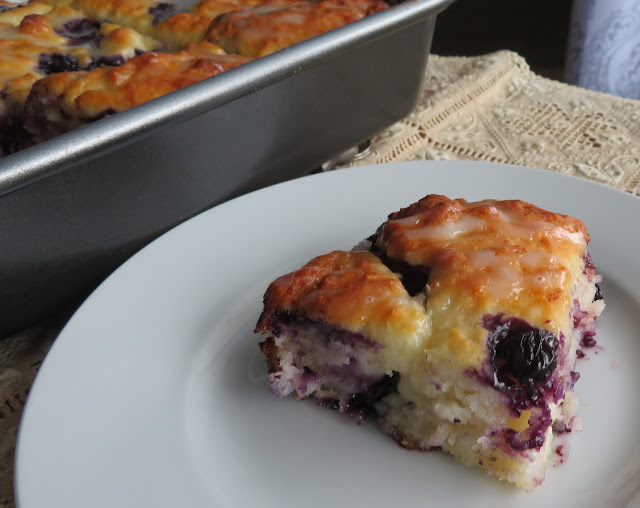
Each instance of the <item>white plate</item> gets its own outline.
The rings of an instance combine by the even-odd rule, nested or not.
[[[640,475],[640,398],[636,389],[640,384],[640,261],[640,199],[597,184],[551,172],[485,163],[453,162],[414,162],[346,170],[300,179],[253,193],[217,207],[172,230],[128,261],[95,291],[63,330],[41,369],[31,393],[19,433],[16,470],[19,508],[224,507],[387,507],[391,506],[486,507],[639,507]],[[265,388],[265,366],[252,331],[260,311],[263,292],[271,280],[325,251],[348,248],[374,231],[387,214],[431,192],[475,200],[485,198],[522,198],[545,208],[582,218],[592,234],[591,255],[605,278],[603,289],[607,305],[597,339],[603,348],[580,363],[579,393],[585,431],[569,437],[570,456],[565,464],[549,468],[546,483],[531,495],[486,477],[479,469],[467,469],[443,454],[405,451],[371,424],[356,426],[348,417],[307,402],[277,399]]]

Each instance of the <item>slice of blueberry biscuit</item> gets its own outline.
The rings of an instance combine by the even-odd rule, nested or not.
[[[574,384],[579,377],[574,367],[581,342],[594,339],[596,319],[605,307],[598,286],[602,276],[597,274],[586,251],[590,237],[581,221],[515,200],[469,202],[431,195],[389,216],[378,232],[352,252],[335,252],[316,258],[301,269],[277,279],[268,287],[256,331],[268,336],[261,346],[269,367],[271,391],[281,397],[292,393],[301,398],[314,396],[325,404],[361,418],[368,412],[376,416],[379,427],[410,449],[444,450],[464,464],[482,467],[489,473],[530,491],[544,480],[553,432],[580,430]]]

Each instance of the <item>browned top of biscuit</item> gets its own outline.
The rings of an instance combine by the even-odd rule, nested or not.
[[[228,0],[200,0],[189,12],[180,12],[157,24],[153,27],[151,32],[153,36],[167,45],[167,47],[174,49],[181,48],[189,42],[199,42],[203,40],[212,21],[220,14],[234,10],[242,9],[244,5],[236,1]]]
[[[433,256],[448,249],[481,251],[479,250],[517,246],[531,250],[557,253],[566,249],[584,249],[590,238],[584,224],[579,220],[569,216],[544,210],[532,204],[518,200],[485,200],[477,202],[468,202],[463,199],[452,199],[439,195],[430,195],[390,215],[379,241],[391,257],[406,260],[412,263],[430,266],[434,263]]]
[[[213,21],[207,35],[207,39],[223,47],[226,51],[258,58],[360,19],[366,16],[387,9],[387,4],[381,0],[313,0],[308,2],[285,0],[270,0],[255,7],[231,12],[221,15]]]
[[[153,16],[150,11],[156,2],[155,0],[68,0],[71,6],[84,12],[89,18],[101,21],[106,21],[133,28],[143,34],[147,35],[151,35],[150,30],[153,20]],[[44,0],[54,4],[57,0]]]
[[[209,43],[191,46],[188,51],[175,54],[152,52],[137,56],[117,67],[101,67],[94,70],[53,74],[38,81],[33,87],[25,107],[29,128],[36,136],[47,139],[73,129],[82,124],[133,107],[223,72],[249,61],[245,56],[219,54],[220,49]],[[207,57],[203,57],[208,51],[212,51]]]
[[[40,15],[50,12],[53,7],[45,3],[35,0],[23,5],[17,4],[12,4],[8,2],[2,2],[1,5],[9,8],[0,13],[0,23],[15,26],[19,25],[26,16],[35,14]]]
[[[416,323],[423,318],[423,308],[411,300],[400,280],[372,253],[361,251],[335,251],[314,259],[298,270],[278,278],[270,285],[266,293],[264,310],[256,328],[260,332],[268,332],[271,315],[277,311],[339,324],[353,331],[360,331],[365,327],[377,326],[404,327],[415,331]]]
[[[582,222],[574,218],[547,211],[519,200],[468,202],[464,200],[431,195],[391,215],[378,236],[375,244],[391,258],[428,269],[428,282],[422,294],[410,297],[402,284],[400,275],[391,272],[380,259],[368,252],[335,252],[316,258],[296,272],[281,277],[272,283],[265,296],[265,308],[256,331],[268,333],[268,321],[278,310],[299,317],[325,320],[353,331],[371,330],[384,346],[397,342],[405,347],[412,343],[415,351],[428,351],[429,357],[445,359],[463,368],[478,368],[486,358],[488,330],[482,325],[486,316],[517,316],[535,327],[547,329],[558,336],[571,334],[572,286],[586,268],[584,256],[589,236]],[[404,270],[400,265],[393,269]]]
[[[460,350],[481,352],[484,340],[480,335],[466,344],[472,334],[471,329],[482,321],[484,315],[501,313],[526,319],[534,326],[546,328],[556,333],[571,325],[567,321],[572,300],[570,288],[574,279],[584,268],[584,254],[590,236],[581,220],[545,210],[519,200],[469,202],[437,195],[430,195],[390,216],[376,242],[392,258],[431,268],[427,291],[427,309],[435,316],[434,325],[440,327],[450,344],[452,331],[460,330]]]
[[[199,58],[185,53],[173,54],[151,52],[133,58],[121,66],[112,68],[105,67],[93,70],[85,74],[62,73],[49,76],[38,85],[70,95],[79,111],[79,116],[88,116],[98,113],[107,107],[118,111],[126,109],[215,75],[246,62],[246,58],[227,55],[212,56],[208,58]]]

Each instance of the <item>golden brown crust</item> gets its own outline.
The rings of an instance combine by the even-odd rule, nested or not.
[[[187,43],[183,52],[190,55],[201,58],[208,58],[220,56],[228,54],[221,48],[213,43],[205,41],[197,43]],[[238,58],[237,55],[229,55],[230,58]],[[244,60],[249,61],[250,59],[244,57],[238,57]]]
[[[44,4],[40,4],[49,10],[44,14],[25,14],[17,25],[0,24],[0,86],[6,99],[16,110],[13,114],[21,116],[22,108],[33,83],[48,73],[61,71],[48,56],[52,56],[62,63],[66,63],[77,69],[90,68],[110,59],[116,63],[120,63],[133,56],[139,51],[148,51],[158,44],[151,39],[142,36],[132,29],[109,24],[95,25],[95,37],[84,40],[75,40],[70,36],[64,35],[67,24],[87,21],[84,14],[66,6],[52,8]],[[24,7],[28,13],[34,9],[27,9],[31,4]]]
[[[28,73],[42,74],[37,71],[38,59],[42,52],[54,50],[64,42],[64,38],[56,35],[52,27],[44,22],[43,17],[37,14],[24,18],[18,27],[7,25],[0,25],[0,79],[4,84],[7,80],[16,78]]]
[[[109,65],[116,65],[141,52],[146,52],[158,48],[158,43],[151,38],[145,37],[131,28],[108,23],[102,23],[88,19],[86,13],[71,7],[63,2],[46,2],[35,1],[0,14],[0,82],[0,87],[7,84],[9,80],[20,78],[29,72],[37,78],[52,72],[62,72],[55,68],[39,68],[41,56],[55,54],[68,57],[77,63],[77,69],[88,69],[112,61]],[[73,28],[79,28],[78,39]],[[97,0],[99,6],[102,0]]]
[[[34,1],[25,5],[16,7],[1,13],[0,14],[0,23],[15,26],[19,25],[22,20],[28,15],[37,14],[41,15],[45,14],[51,10],[52,6],[39,1]],[[7,5],[6,1],[3,5]]]
[[[264,341],[260,343],[260,349],[266,358],[268,370],[269,373],[273,373],[278,372],[281,368],[281,363],[278,357],[278,349],[273,337],[268,337]]]
[[[141,33],[161,41],[167,50],[176,51],[182,49],[186,43],[202,41],[210,24],[216,16],[225,12],[242,8],[259,2],[259,0],[201,0],[188,9],[182,8],[180,4],[155,0],[63,0],[63,1],[84,12],[92,19],[104,22],[110,22],[134,28]],[[57,0],[45,0],[55,3]]]
[[[380,0],[313,0],[308,2],[281,0],[270,0],[255,7],[227,13],[220,16],[213,21],[206,38],[222,47],[227,51],[254,57],[261,57],[360,19],[366,16],[386,9],[388,5]]]
[[[269,321],[274,313],[281,312],[342,324],[352,329],[362,325],[366,319],[380,320],[393,319],[394,303],[409,299],[401,281],[371,253],[359,251],[348,252],[335,251],[314,259],[298,270],[278,278],[269,287],[265,295],[265,304],[263,312],[255,331],[267,333],[269,329]]]
[[[469,202],[437,195],[430,195],[390,216],[376,242],[391,258],[431,268],[427,292],[427,309],[434,317],[434,330],[432,341],[444,354],[457,356],[460,362],[476,366],[486,353],[486,331],[481,325],[484,315],[499,314],[522,317],[533,326],[567,334],[572,327],[568,319],[571,304],[571,289],[573,281],[584,267],[583,257],[589,237],[584,224],[578,219],[547,211],[519,200]]]
[[[571,235],[575,235],[577,243],[586,246],[590,238],[583,223],[577,219],[564,215],[547,211],[525,202],[517,200],[488,200],[470,203],[463,199],[452,199],[439,195],[429,195],[415,203],[390,215],[379,242],[391,257],[407,260],[415,264],[432,265],[432,256],[454,244],[457,250],[478,250],[515,245],[551,253],[563,244],[575,245]],[[448,226],[452,226],[449,232],[444,229]],[[423,234],[429,230],[434,234]]]
[[[66,47],[67,38],[57,35],[53,26],[49,23],[44,15],[36,14],[27,14],[34,9],[26,9],[27,13],[21,13],[19,22],[15,26],[10,24],[0,24],[0,89],[2,93],[0,100],[0,113],[9,114],[11,119],[5,121],[12,122],[16,118],[21,118],[24,104],[33,84],[39,79],[45,75],[46,70],[40,67],[40,60],[42,55],[58,53],[66,55],[78,62],[86,65],[91,62],[91,57],[84,47]]]
[[[145,36],[130,28],[108,23],[102,23],[99,30],[100,41],[98,47],[90,52],[93,57],[116,55],[122,56],[123,62],[132,57],[144,52],[153,51],[159,47],[158,41]]]
[[[25,106],[29,129],[41,138],[46,139],[67,131],[85,123],[130,108],[210,77],[247,62],[247,57],[213,54],[206,59],[186,52],[174,54],[151,52],[133,58],[121,66],[112,68],[103,67],[86,72],[60,73],[43,78],[35,84]],[[206,46],[199,46],[200,53],[206,51]]]
[[[110,22],[133,28],[143,34],[150,35],[153,17],[149,12],[149,8],[153,6],[156,0],[69,0],[69,2],[74,8],[84,11],[89,18],[104,22]]]
[[[174,49],[178,49],[190,42],[200,42],[204,39],[208,29],[214,19],[219,15],[230,11],[242,9],[245,2],[226,1],[216,0],[200,0],[190,11],[186,12],[178,13],[170,17],[165,21],[159,23],[153,27],[152,32],[153,36],[167,45],[167,47]]]

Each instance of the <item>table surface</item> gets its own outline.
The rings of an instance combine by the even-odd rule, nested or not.
[[[546,79],[534,74],[522,58],[512,52],[505,51],[477,57],[430,57],[422,95],[416,108],[408,117],[375,136],[366,152],[336,168],[404,160],[453,159],[494,161],[536,167],[595,180],[640,196],[640,102],[589,91]],[[0,508],[15,507],[13,493],[13,466],[16,437],[22,412],[30,386],[48,350],[73,310],[0,341]]]

